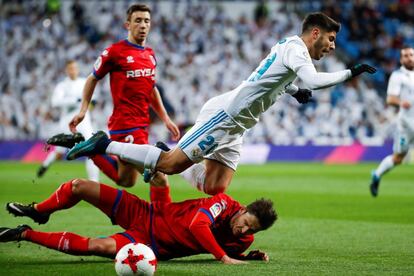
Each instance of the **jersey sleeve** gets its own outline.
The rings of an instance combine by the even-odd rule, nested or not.
[[[93,74],[97,80],[101,79],[109,72],[114,69],[114,55],[115,49],[111,46],[104,50],[95,62],[94,67]]]
[[[390,77],[388,84],[387,93],[387,95],[391,96],[395,96],[399,97],[401,92],[401,81],[400,74],[397,72],[393,72]]]
[[[329,87],[335,85],[344,81],[350,78],[352,76],[350,69],[330,73],[322,72],[317,72],[315,67],[312,62],[307,49],[298,45],[294,43],[290,43],[287,47],[286,52],[284,56],[284,65],[294,71],[297,75],[305,84],[306,88],[313,89],[320,89]]]
[[[220,260],[226,253],[221,247],[218,243],[213,234],[210,227],[215,223],[215,221],[221,217],[226,215],[229,202],[231,198],[223,194],[218,194],[208,200],[203,204],[195,215],[189,227],[190,231],[203,248],[207,251],[214,255],[217,260]]]

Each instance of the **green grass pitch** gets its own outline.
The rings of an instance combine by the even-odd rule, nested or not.
[[[291,163],[287,164],[271,164],[256,166],[240,166],[228,191],[231,196],[245,204],[259,197],[271,198],[275,202],[279,215],[279,220],[271,229],[257,234],[251,249],[262,249],[270,255],[270,263],[252,262],[245,266],[224,266],[207,254],[158,263],[157,275],[275,275],[297,274],[332,275],[391,274],[414,275],[414,168],[411,164],[399,167],[383,178],[378,199],[371,198],[368,189],[370,171],[377,164],[343,165],[302,164]],[[70,256],[26,242],[14,243],[0,244],[0,275],[115,275],[113,263],[106,258]],[[33,202],[43,200],[64,181],[72,178],[85,176],[83,164],[78,162],[64,162],[53,165],[41,180],[35,179],[37,165],[3,162],[0,166],[0,203],[3,207],[7,201]],[[109,220],[97,210],[85,203],[81,203],[73,208],[54,214],[48,224],[39,226],[28,219],[11,217],[2,206],[0,213],[0,226],[11,226],[26,223],[39,230],[48,231],[69,231],[84,235],[95,236],[108,235],[120,231],[119,227],[111,225]],[[170,177],[173,199],[177,201],[204,195],[195,191],[178,176]],[[128,191],[148,199],[148,187],[141,182]],[[112,183],[107,179],[102,177],[102,183]]]

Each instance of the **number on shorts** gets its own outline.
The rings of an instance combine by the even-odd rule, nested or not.
[[[217,143],[214,143],[215,141],[214,137],[210,135],[208,135],[205,140],[200,141],[198,144],[198,145],[202,151],[205,151],[207,149],[206,153],[204,154],[208,154],[214,150],[218,145]]]

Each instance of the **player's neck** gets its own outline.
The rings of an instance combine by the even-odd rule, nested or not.
[[[313,57],[313,43],[312,38],[306,35],[302,34],[300,37],[306,46],[308,50],[310,56]]]
[[[141,41],[139,41],[135,40],[132,36],[128,36],[127,40],[131,43],[142,47],[145,47],[145,40]]]

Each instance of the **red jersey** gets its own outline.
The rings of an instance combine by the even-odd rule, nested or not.
[[[160,259],[167,259],[203,253],[212,253],[218,260],[225,254],[235,257],[239,256],[250,246],[254,239],[253,235],[246,235],[241,237],[237,237],[233,235],[230,225],[231,218],[238,213],[241,208],[240,204],[229,196],[224,194],[218,194],[211,198],[195,199],[176,203],[152,202],[151,227],[150,232],[151,246]]]
[[[155,55],[152,49],[134,44],[125,39],[116,43],[105,49],[95,63],[93,74],[97,79],[101,79],[108,73],[110,73],[110,84],[114,107],[113,112],[108,122],[108,126],[109,130],[125,130],[148,126],[150,122],[149,119],[149,109],[150,101],[155,83],[155,74],[156,64]]]

